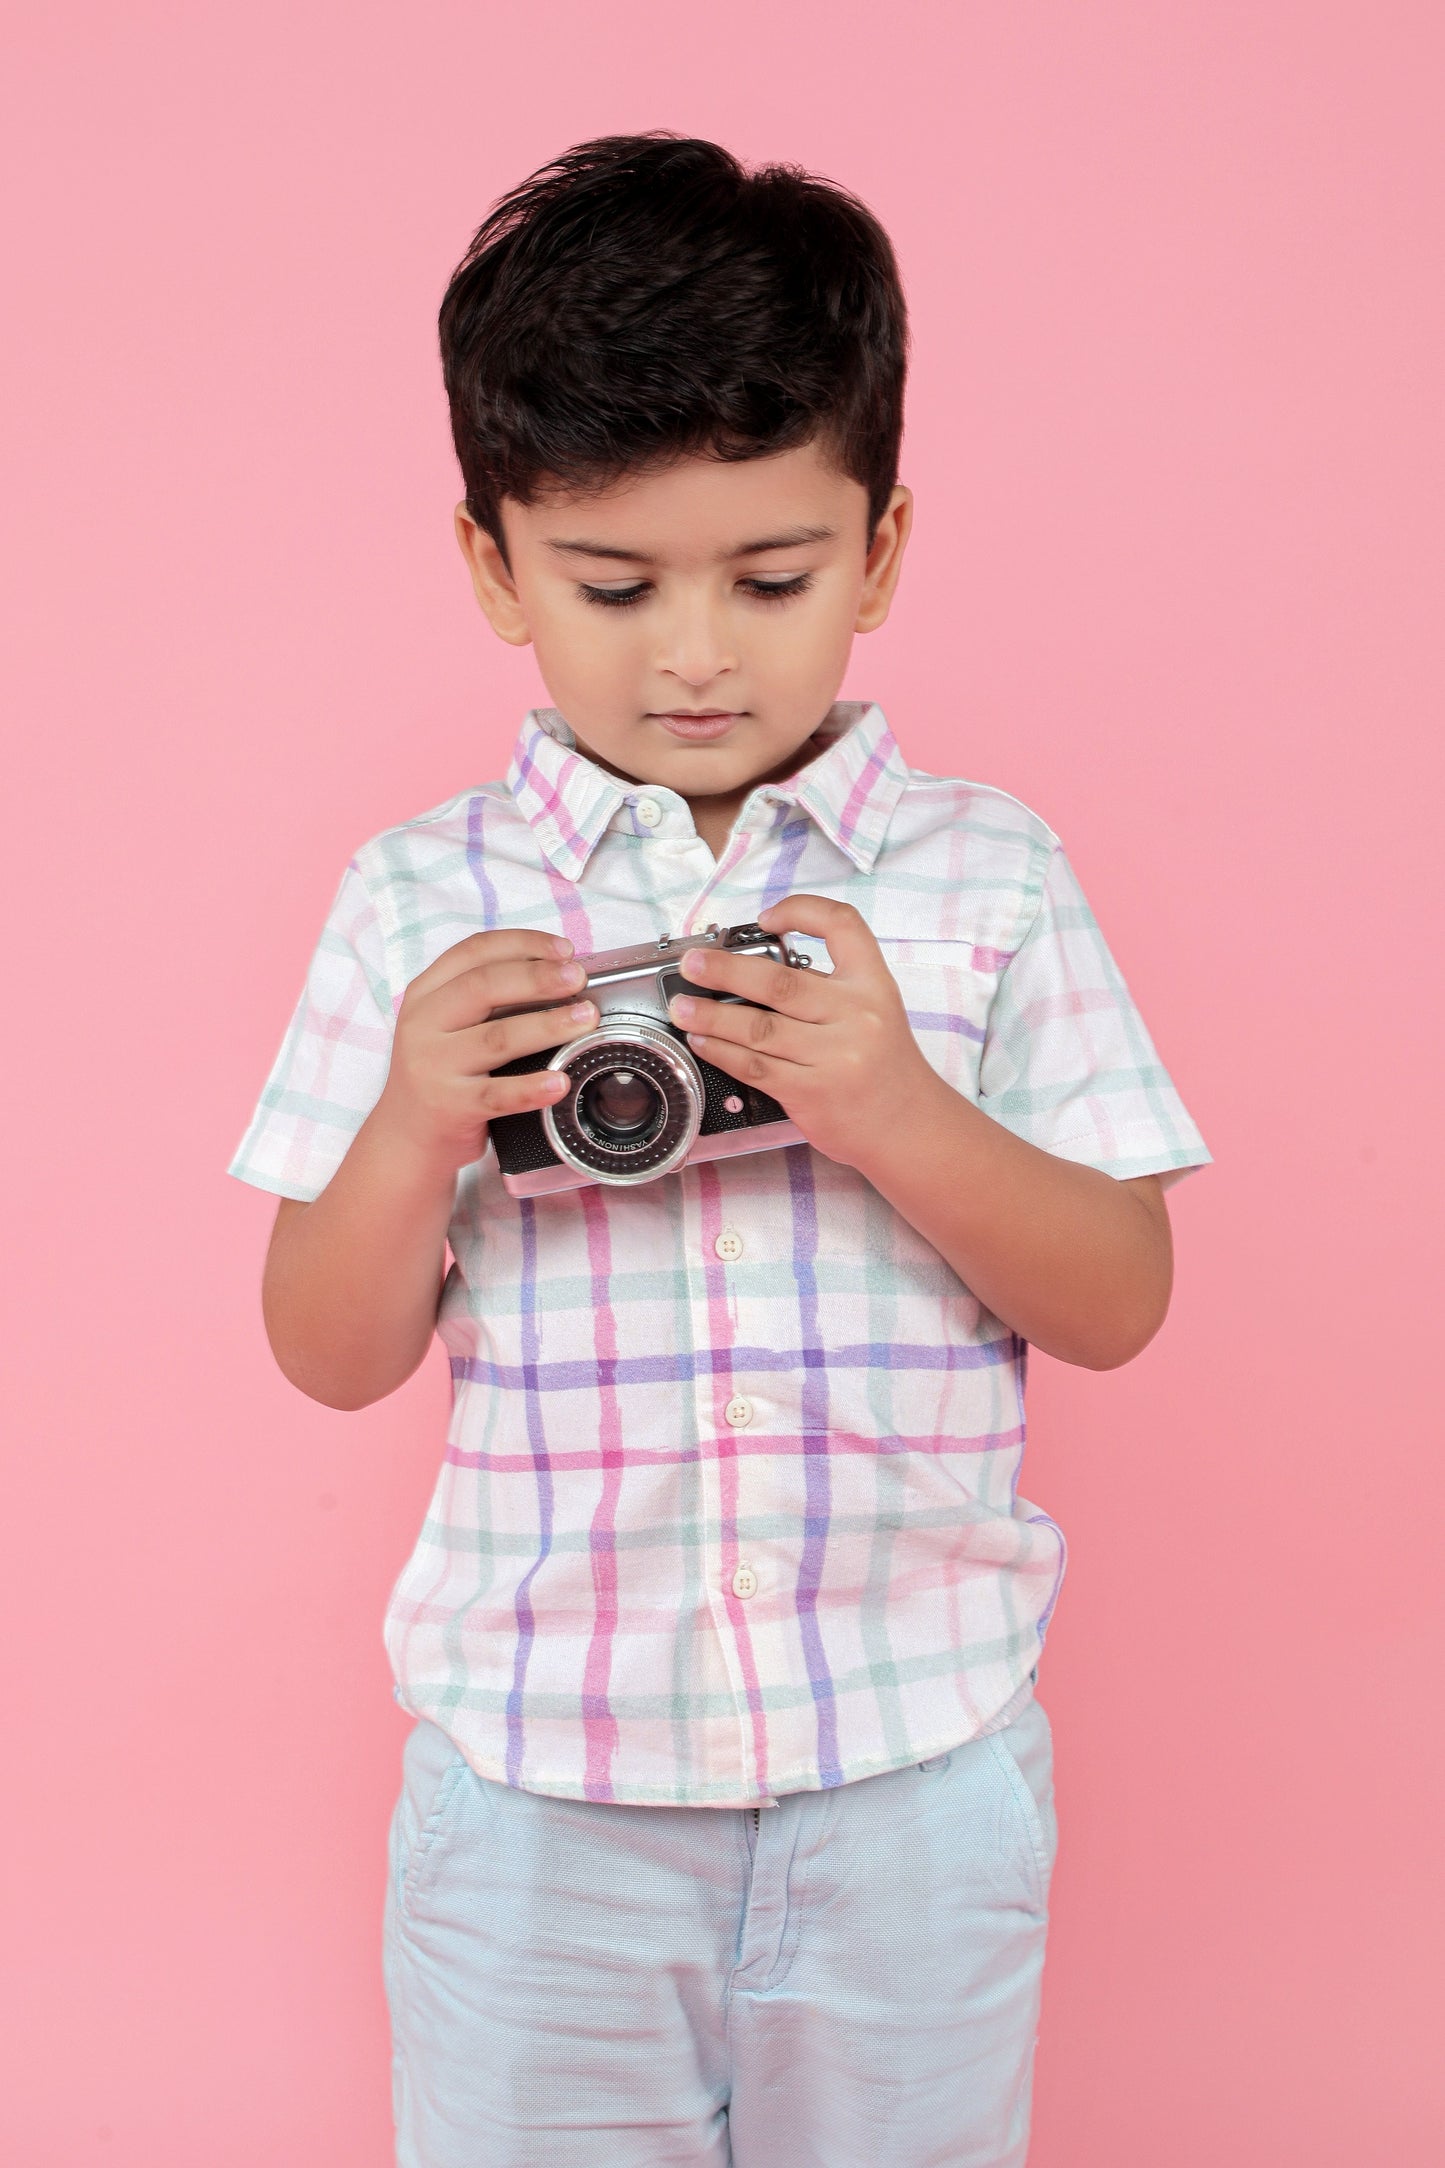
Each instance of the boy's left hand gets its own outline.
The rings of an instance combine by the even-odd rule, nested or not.
[[[794,895],[766,909],[757,922],[769,933],[793,931],[822,937],[835,969],[826,974],[710,949],[685,951],[680,964],[688,979],[760,1007],[689,997],[675,997],[669,1011],[698,1057],[776,1099],[809,1142],[827,1157],[862,1170],[898,1143],[900,1119],[924,1091],[947,1087],[927,1062],[912,1033],[901,993],[865,920],[852,905],[809,895]]]

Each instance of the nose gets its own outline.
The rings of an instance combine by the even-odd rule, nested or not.
[[[661,626],[661,640],[654,659],[660,673],[678,680],[695,694],[703,691],[718,678],[738,668],[731,642],[726,610],[718,598],[704,590],[676,597]]]

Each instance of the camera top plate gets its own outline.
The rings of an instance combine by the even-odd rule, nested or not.
[[[605,1009],[608,989],[643,980],[655,980],[688,949],[713,947],[737,954],[774,958],[797,968],[810,968],[813,958],[791,946],[783,937],[767,933],[754,922],[724,928],[712,924],[700,935],[681,934],[664,936],[654,941],[575,958],[586,968],[588,993]],[[545,1004],[531,1002],[500,1005],[490,1013],[495,1018],[525,1013]],[[678,973],[674,984],[688,984]]]

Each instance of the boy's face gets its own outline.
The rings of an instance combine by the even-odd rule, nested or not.
[[[780,455],[732,463],[698,456],[587,495],[550,496],[528,506],[507,498],[502,514],[511,567],[461,504],[455,526],[479,601],[499,635],[514,644],[532,643],[547,691],[587,754],[626,779],[671,787],[700,808],[735,811],[755,782],[786,776],[839,693],[854,634],[881,625],[890,605],[910,524],[911,493],[898,487],[870,544],[866,491],[811,443]]]

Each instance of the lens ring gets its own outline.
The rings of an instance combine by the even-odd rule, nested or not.
[[[700,1129],[705,1100],[701,1076],[690,1053],[663,1027],[641,1021],[630,1023],[613,1022],[556,1050],[548,1066],[566,1074],[570,1088],[563,1098],[542,1108],[544,1133],[558,1158],[599,1182],[627,1185],[651,1181],[684,1161]],[[663,1121],[640,1145],[609,1145],[594,1138],[578,1117],[578,1098],[590,1080],[619,1066],[618,1052],[626,1052],[628,1066],[640,1072],[658,1091],[667,1106]]]

